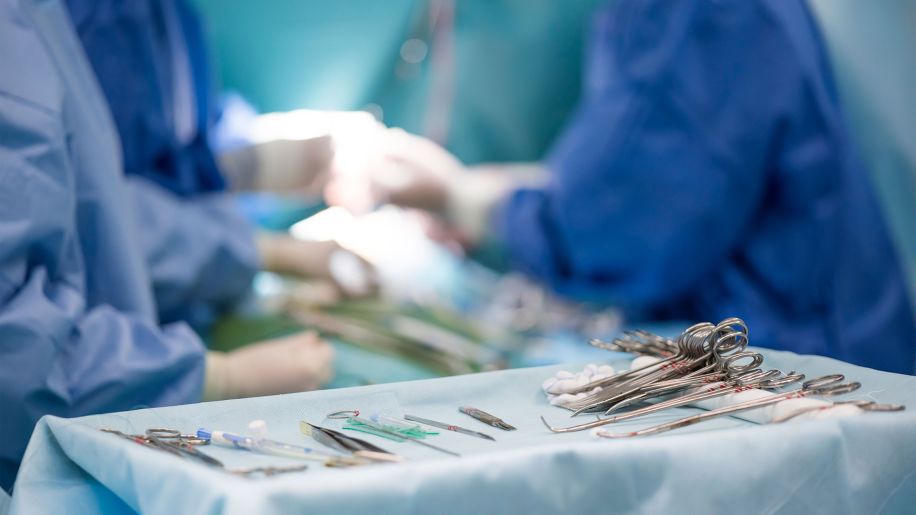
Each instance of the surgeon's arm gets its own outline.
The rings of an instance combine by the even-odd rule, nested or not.
[[[197,321],[201,318],[212,316],[212,312],[236,301],[246,293],[254,274],[260,267],[253,226],[242,218],[228,195],[219,193],[201,195],[190,200],[179,197],[140,176],[127,176],[126,179],[136,220],[137,241],[142,245],[160,314],[165,321],[184,320]]]
[[[765,13],[756,12],[758,2],[641,2],[621,1],[599,17],[588,65],[587,87],[577,113],[553,149],[549,162],[553,180],[544,188],[517,190],[507,199],[498,218],[499,232],[515,265],[551,284],[556,290],[582,298],[620,303],[639,311],[655,309],[685,295],[726,259],[751,225],[764,193],[769,152],[777,143],[779,112],[801,80],[793,63],[787,38]]]

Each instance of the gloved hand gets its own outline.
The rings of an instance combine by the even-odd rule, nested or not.
[[[492,208],[516,187],[541,183],[546,175],[539,165],[521,164],[482,165],[468,168],[441,146],[426,138],[408,133],[400,129],[389,129],[379,133],[375,144],[376,154],[368,163],[365,173],[371,197],[376,204],[387,203],[424,210],[440,215],[448,223],[456,227],[468,241],[478,241],[488,229]]]
[[[297,392],[316,389],[330,380],[333,375],[333,348],[313,332],[302,332],[289,336],[255,343],[227,353],[213,351],[207,352],[203,401],[209,401]]]
[[[269,271],[307,278],[330,280],[346,297],[362,297],[374,294],[378,289],[378,279],[374,267],[364,259],[333,241],[302,241],[285,234],[262,233],[257,242],[263,268]]]
[[[262,142],[223,153],[218,156],[220,167],[226,177],[231,188],[236,191],[258,191],[289,195],[311,199],[319,198],[330,176],[331,164],[334,154],[330,136],[324,135],[305,139],[276,139]]]

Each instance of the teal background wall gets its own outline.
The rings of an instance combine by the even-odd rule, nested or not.
[[[264,112],[300,108],[325,109],[360,109],[372,104],[380,107],[386,124],[426,134],[424,118],[428,109],[431,70],[429,57],[414,66],[400,58],[401,44],[413,37],[435,47],[427,19],[435,3],[424,0],[194,0],[206,20],[222,86],[239,91]],[[467,162],[527,160],[540,159],[578,98],[584,44],[589,30],[591,13],[606,0],[455,0],[454,35],[455,88],[446,146]]]

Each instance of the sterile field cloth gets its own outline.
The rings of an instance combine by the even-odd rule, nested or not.
[[[538,419],[539,414],[560,426],[585,421],[591,417],[569,418],[569,411],[549,405],[539,386],[558,370],[582,365],[562,365],[269,397],[125,412],[72,419],[44,417],[34,432],[13,492],[12,514],[69,511],[119,513],[293,513],[470,513],[645,512],[838,513],[909,512],[916,502],[916,378],[874,371],[829,359],[764,350],[766,368],[803,371],[810,378],[838,372],[864,385],[859,391],[835,399],[864,398],[908,405],[909,411],[761,426],[729,416],[656,436],[622,440],[593,440],[589,433],[550,434]],[[199,426],[245,434],[250,420],[265,419],[274,440],[321,447],[298,432],[299,419],[338,429],[341,422],[324,418],[328,413],[344,409],[414,415],[454,424],[493,435],[495,443],[446,431],[428,441],[464,455],[459,459],[410,443],[397,443],[361,433],[353,434],[406,457],[409,463],[331,470],[312,464],[308,471],[262,479],[243,479],[96,430],[105,427],[135,434],[156,426],[194,432]],[[294,464],[291,460],[210,446],[204,450],[232,467]],[[697,408],[681,408],[605,427],[610,431],[633,430],[699,412]],[[462,405],[471,405],[500,417],[519,430],[505,433],[457,412]],[[607,354],[618,370],[628,366],[626,354]]]

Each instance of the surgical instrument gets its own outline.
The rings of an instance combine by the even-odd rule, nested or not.
[[[206,465],[220,468],[224,468],[223,463],[197,450],[196,446],[210,443],[191,435],[184,435],[176,430],[160,428],[153,428],[146,431],[144,435],[129,435],[119,431],[110,429],[102,429],[102,431],[123,437],[144,445],[162,450],[181,457],[189,457],[197,460]]]
[[[212,431],[201,427],[197,432],[197,436],[203,439],[209,440],[212,444],[236,448],[258,453],[293,458],[320,461],[326,466],[332,467],[337,466],[346,466],[367,464],[369,460],[334,455],[306,447],[289,444],[265,438],[255,438],[237,435],[221,431]]]
[[[654,413],[666,409],[688,405],[693,403],[755,388],[764,389],[778,388],[804,379],[804,375],[793,373],[777,378],[770,378],[776,370],[768,372],[755,372],[733,381],[715,383],[697,391],[676,397],[619,415],[569,427],[561,428],[550,426],[542,415],[541,419],[551,432],[558,433],[574,432],[593,428]]]
[[[574,415],[590,410],[603,409],[630,396],[637,395],[660,382],[678,378],[698,378],[706,374],[724,373],[728,377],[754,370],[762,363],[762,357],[757,353],[745,351],[747,343],[747,327],[741,319],[729,318],[714,326],[709,323],[696,324],[683,332],[677,339],[678,353],[670,358],[587,384],[571,391],[573,394],[592,390],[600,386],[601,390],[565,406],[574,411]]]
[[[403,462],[403,458],[366,441],[352,437],[331,429],[318,426],[301,420],[299,426],[302,433],[311,437],[318,442],[331,448],[358,457],[380,462]]]
[[[227,469],[227,472],[238,475],[249,477],[260,475],[265,477],[269,477],[280,474],[299,472],[306,471],[309,465],[294,465],[292,466],[267,466],[246,468],[234,469]]]
[[[411,415],[404,415],[404,419],[435,427],[451,431],[488,440],[495,441],[495,438],[487,434],[471,430],[458,426],[448,424],[427,419]]]
[[[405,434],[400,434],[386,429],[380,425],[370,420],[359,417],[359,411],[355,410],[346,410],[329,414],[326,418],[333,419],[339,419],[354,420],[370,427],[377,431],[401,438],[406,440],[435,450],[447,454],[460,458],[460,454],[454,452],[437,446],[424,441],[416,437]]]
[[[131,435],[112,429],[100,429],[101,431],[119,436],[145,446],[164,451],[179,457],[191,457],[207,465],[231,474],[247,477],[258,476],[263,476],[267,477],[283,473],[297,472],[306,470],[308,466],[300,465],[289,467],[266,466],[236,469],[226,468],[222,462],[199,451],[195,447],[210,444],[210,440],[199,436],[183,434],[176,430],[160,428],[146,430],[145,435]]]
[[[781,423],[804,414],[813,412],[827,410],[839,406],[847,405],[856,407],[864,411],[875,412],[893,412],[906,410],[904,405],[896,404],[878,403],[874,401],[865,399],[842,401],[820,405],[803,407],[778,417],[772,419],[769,423]]]
[[[827,396],[838,395],[855,391],[861,387],[861,383],[854,382],[839,384],[845,377],[841,374],[834,374],[807,381],[799,389],[765,398],[748,401],[724,407],[659,425],[627,433],[613,433],[596,429],[593,434],[598,437],[609,438],[623,438],[655,434],[695,424],[713,418],[734,413],[773,405],[788,399],[801,398],[809,396]]]
[[[516,430],[516,428],[497,417],[479,409],[467,406],[461,406],[459,411],[476,419],[484,423],[503,430],[508,431]]]
[[[398,428],[398,431],[408,431],[412,434],[419,434],[425,436],[439,435],[439,432],[424,430],[419,424],[389,416],[382,414],[376,413],[370,416],[370,419],[375,422],[390,427]]]

